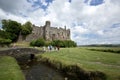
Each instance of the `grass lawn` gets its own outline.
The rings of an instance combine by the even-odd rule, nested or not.
[[[25,80],[25,78],[22,72],[23,71],[21,71],[19,66],[14,58],[7,56],[2,57],[4,56],[0,56],[0,80]]]
[[[69,65],[77,65],[85,70],[90,71],[100,71],[106,74],[107,76],[107,80],[120,80],[120,54],[116,54],[108,52],[93,51],[85,49],[86,48],[61,48],[63,49],[59,49],[61,50],[59,51],[46,52],[45,54],[41,54],[37,55],[38,57],[47,58],[52,62],[53,61],[63,62],[62,63],[62,64]]]

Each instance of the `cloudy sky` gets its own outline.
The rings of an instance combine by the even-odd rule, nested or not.
[[[116,44],[120,43],[120,0],[0,0],[0,20],[5,19],[10,19],[15,20],[21,23],[25,23],[26,21],[30,21],[34,24],[38,26],[44,25],[44,24],[46,20],[50,20],[52,26],[64,27],[66,25],[67,28],[71,29],[71,39],[75,41],[78,45],[93,44],[102,44],[106,43],[109,44],[111,43]],[[0,24],[1,26],[1,22]]]

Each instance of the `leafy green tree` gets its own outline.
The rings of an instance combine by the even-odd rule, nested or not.
[[[2,20],[2,28],[8,35],[9,33],[9,39],[13,41],[11,42],[13,42],[17,41],[19,34],[21,30],[21,24],[15,21],[11,20]]]
[[[0,30],[0,38],[7,39],[9,39],[10,36],[9,33],[6,32],[2,30]]]
[[[27,36],[27,35],[32,33],[32,23],[28,21],[28,23],[27,21],[24,25],[23,23],[21,33],[23,36]]]

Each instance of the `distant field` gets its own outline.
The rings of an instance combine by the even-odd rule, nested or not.
[[[22,75],[22,71],[21,71],[19,66],[14,58],[6,56],[5,57],[1,56],[0,57],[0,80],[25,80],[25,78],[23,74]]]
[[[120,47],[85,47],[86,49],[96,51],[109,52],[115,53],[119,53],[120,55]]]
[[[49,52],[44,53],[46,54],[38,55],[38,57],[47,58],[52,62],[56,61],[61,62],[63,63],[61,64],[70,65],[77,65],[85,70],[90,71],[99,71],[105,73],[107,76],[107,80],[120,80],[120,54],[116,54],[109,52],[93,51],[87,49],[89,48],[81,47],[81,48],[79,47],[77,48],[63,48],[59,51]]]

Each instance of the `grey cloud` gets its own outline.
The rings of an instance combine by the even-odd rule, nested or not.
[[[18,14],[16,13],[24,11],[28,8],[28,4],[26,0],[0,0],[0,8],[4,11],[8,13],[11,13],[16,14],[14,13]]]

